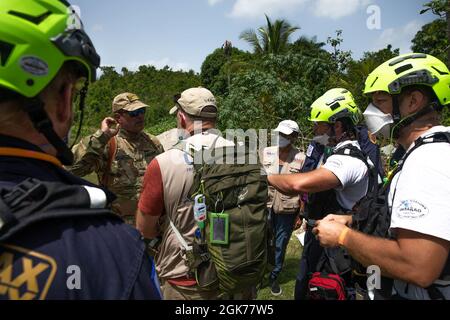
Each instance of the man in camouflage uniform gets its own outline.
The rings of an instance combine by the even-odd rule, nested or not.
[[[100,184],[116,194],[118,198],[113,204],[113,211],[119,215],[128,223],[135,226],[135,215],[137,208],[137,202],[140,196],[143,179],[148,164],[159,154],[163,153],[164,149],[157,138],[143,131],[145,122],[145,111],[148,106],[141,102],[136,94],[128,93],[119,94],[114,100],[112,108],[115,118],[107,118],[103,120],[101,127],[96,133],[83,139],[79,144],[74,147],[75,163],[68,170],[72,173],[79,176],[85,176],[93,172],[96,173]]]

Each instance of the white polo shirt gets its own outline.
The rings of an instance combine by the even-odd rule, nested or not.
[[[421,146],[417,149],[407,158],[401,171],[393,179],[389,195],[389,205],[392,213],[391,220],[391,232],[394,237],[398,228],[417,232],[450,241],[450,143],[432,143]],[[394,288],[403,298],[424,300],[429,298],[427,291],[416,286],[399,281],[394,281]],[[425,133],[422,137],[438,132],[450,132],[450,128],[437,126]],[[446,297],[450,299],[450,286],[442,290]]]
[[[338,203],[344,208],[350,210],[354,207],[356,203],[364,197],[367,193],[369,180],[368,169],[364,162],[359,159],[350,156],[342,155],[332,155],[327,160],[323,167],[324,168],[330,171],[338,178],[341,183],[341,187],[335,189],[336,191]],[[345,141],[336,146],[335,151],[347,145],[352,145],[361,150],[359,143],[356,141]]]

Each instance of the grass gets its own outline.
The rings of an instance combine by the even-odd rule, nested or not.
[[[294,298],[295,282],[298,271],[299,266],[299,262],[302,251],[302,247],[297,237],[293,234],[289,243],[286,253],[285,262],[281,273],[278,278],[279,283],[282,289],[282,294],[276,297],[271,294],[270,289],[268,285],[268,281],[266,281],[266,286],[261,289],[258,293],[257,300],[293,300]],[[265,277],[268,278],[269,274]]]

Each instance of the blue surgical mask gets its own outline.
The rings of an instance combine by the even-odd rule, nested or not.
[[[285,148],[292,144],[290,140],[282,136],[279,136],[278,144],[279,148]]]

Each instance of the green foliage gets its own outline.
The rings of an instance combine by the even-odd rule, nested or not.
[[[446,61],[447,57],[447,52],[449,44],[448,38],[444,36],[446,33],[447,24],[445,20],[441,19],[437,19],[432,22],[423,26],[422,28],[416,35],[412,41],[413,44],[412,49],[414,52],[418,52],[430,54],[442,60],[442,61]]]
[[[399,49],[395,49],[393,50],[391,45],[388,45],[387,47],[376,52],[365,52],[360,60],[356,61],[352,60],[348,64],[346,73],[342,74],[335,74],[330,81],[333,85],[333,87],[343,87],[349,90],[353,95],[359,107],[363,109],[368,103],[368,99],[363,94],[365,81],[370,73],[387,60],[399,55]]]
[[[216,95],[220,108],[219,129],[224,130],[229,128],[242,129],[273,129],[281,120],[290,119],[298,121],[304,137],[310,136],[313,128],[308,120],[311,103],[332,87],[344,87],[352,92],[359,106],[363,109],[369,101],[362,93],[367,76],[382,63],[399,54],[399,49],[395,49],[390,45],[383,49],[375,52],[365,52],[362,58],[356,61],[352,59],[352,51],[344,51],[341,47],[344,40],[341,30],[336,31],[334,38],[330,37],[326,41],[332,48],[329,52],[324,49],[325,43],[318,42],[316,38],[301,36],[294,42],[290,44],[289,37],[300,28],[291,26],[286,20],[277,20],[273,22],[266,16],[267,24],[256,31],[247,30],[241,34],[241,38],[248,41],[254,48],[253,54],[235,48],[229,43],[208,55],[202,65],[200,75],[190,72],[173,71],[168,67],[159,70],[151,66],[142,66],[135,72],[123,68],[119,74],[113,67],[102,67],[102,77],[90,87],[87,103],[86,122],[82,132],[84,136],[92,133],[99,128],[101,121],[110,114],[112,100],[118,94],[124,92],[134,92],[151,107],[147,113],[147,131],[153,134],[159,134],[176,126],[176,120],[168,115],[168,111],[173,105],[172,97],[185,89],[201,85],[211,90]],[[445,61],[449,43],[445,37],[446,21],[438,19],[424,26],[417,34],[413,41],[413,50],[434,55]],[[441,0],[434,0],[425,6],[443,18],[446,12]],[[445,110],[443,117],[445,125],[450,125],[450,110]]]
[[[224,50],[218,47],[212,54],[208,55],[202,65],[200,77],[201,79],[202,85],[210,90],[216,95],[224,95],[228,93],[228,79],[232,82],[234,77],[240,72],[245,69],[251,67],[252,55],[236,48],[231,48],[229,57],[226,55]]]
[[[303,130],[303,135],[308,135],[311,130],[311,125],[308,120],[311,103],[328,89],[328,80],[332,72],[330,65],[320,58],[313,58],[297,54],[286,54],[284,55],[268,55],[261,59],[261,68],[250,70],[237,76],[232,84],[229,95],[221,99],[220,128],[259,129],[273,129],[280,121],[288,119],[298,121]]]
[[[433,0],[424,4],[425,9],[424,9],[419,13],[421,14],[425,13],[431,10],[434,14],[439,16],[442,18],[444,18],[448,10],[450,5],[448,0]]]
[[[280,54],[286,52],[288,48],[289,40],[290,36],[300,28],[295,27],[285,20],[276,20],[273,23],[266,14],[266,19],[267,25],[259,28],[257,33],[252,28],[241,33],[240,38],[248,42],[253,48],[255,54]]]
[[[305,36],[301,36],[293,43],[289,45],[289,52],[300,54],[305,56],[314,57],[318,57],[331,58],[331,56],[323,47],[327,44],[323,42],[317,42],[317,37],[309,38]]]
[[[333,49],[331,53],[332,61],[333,59],[335,69],[341,72],[345,71],[347,69],[348,65],[352,59],[352,51],[345,51],[340,48],[343,42],[342,34],[342,30],[336,30],[336,38],[328,37],[327,42]]]
[[[102,75],[99,80],[90,86],[86,102],[87,107],[84,124],[83,135],[90,134],[99,128],[102,121],[106,116],[111,116],[112,102],[115,96],[124,92],[131,92],[137,94],[143,102],[150,106],[146,115],[146,126],[148,131],[153,134],[158,134],[175,126],[174,119],[169,116],[168,112],[173,105],[173,96],[189,88],[200,86],[200,77],[192,71],[188,72],[174,71],[168,67],[158,70],[152,66],[140,66],[137,72],[130,71],[123,67],[121,75],[112,67],[102,67]],[[76,128],[73,128],[73,135],[75,134]],[[79,114],[76,118],[78,121]]]

